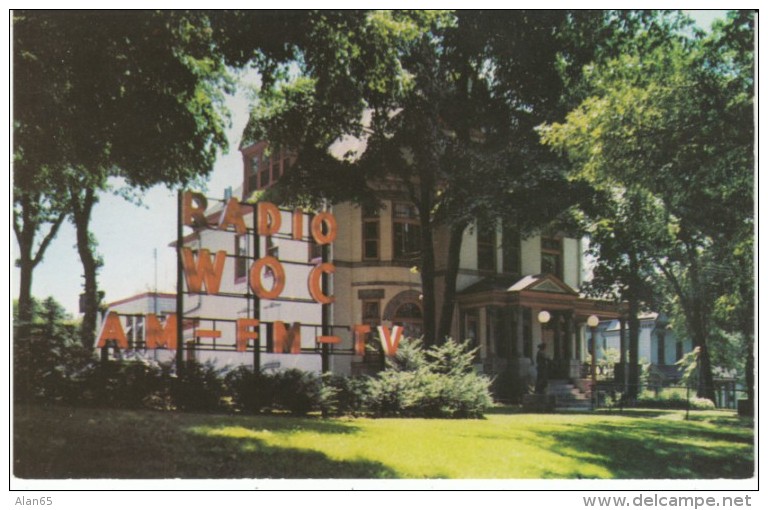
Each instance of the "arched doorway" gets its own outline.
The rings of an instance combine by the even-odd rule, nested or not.
[[[391,321],[395,325],[401,325],[404,329],[404,337],[419,338],[423,335],[423,315],[419,292],[412,290],[408,290],[400,293],[393,297],[387,305],[383,316],[383,320]]]

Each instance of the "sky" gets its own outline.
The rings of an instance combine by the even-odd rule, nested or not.
[[[105,302],[108,303],[148,291],[175,292],[176,281],[175,250],[168,245],[176,237],[176,192],[163,187],[154,187],[143,196],[144,206],[137,206],[114,194],[103,193],[93,212],[91,229],[98,242],[97,252],[105,262],[99,273],[99,286],[105,293]],[[76,249],[75,230],[71,223],[65,222],[46,252],[44,260],[34,271],[32,293],[36,298],[54,297],[71,314],[76,317],[78,313],[78,297],[82,288],[82,268]],[[227,105],[231,112],[231,126],[228,131],[229,152],[220,156],[207,183],[207,195],[215,197],[223,197],[225,188],[229,186],[236,188],[242,177],[242,159],[238,149],[241,135],[249,114],[249,101],[244,86],[235,96],[228,99]],[[18,249],[15,238],[11,232],[11,295],[18,298],[19,272],[13,265]],[[701,27],[708,28],[714,19],[723,15],[723,11],[687,11]],[[243,83],[256,81],[256,73],[249,73],[242,78]]]

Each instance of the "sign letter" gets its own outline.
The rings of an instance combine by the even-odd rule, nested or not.
[[[273,322],[274,348],[274,353],[284,353],[299,354],[301,351],[301,323],[295,321],[289,331],[286,328],[284,322],[280,321]]]
[[[183,205],[182,210],[183,224],[189,226],[194,226],[202,228],[208,227],[206,218],[204,213],[207,207],[207,198],[202,194],[197,192],[185,191],[183,195]]]
[[[282,292],[285,286],[285,272],[283,266],[275,257],[268,256],[259,259],[251,266],[250,273],[250,286],[254,293],[261,299],[277,299]],[[274,282],[271,290],[267,290],[262,283],[262,278],[261,274],[264,267],[268,267],[274,276]]]
[[[331,244],[336,239],[337,233],[337,224],[334,216],[328,212],[321,212],[313,217],[310,227],[312,235],[316,243],[322,245]]]
[[[201,292],[204,283],[208,294],[218,294],[224,265],[226,258],[226,253],[223,249],[216,253],[215,262],[212,264],[209,250],[201,248],[196,265],[192,250],[188,248],[182,248],[184,270],[189,292]]]
[[[155,349],[159,347],[164,346],[169,349],[177,349],[177,319],[175,314],[169,314],[163,327],[155,314],[147,314],[146,319],[147,326],[146,333],[146,349]]]
[[[224,230],[230,225],[234,226],[238,234],[242,235],[246,233],[246,226],[241,212],[239,203],[236,198],[232,197],[227,203],[226,207],[221,216],[219,224],[219,229]]]
[[[258,235],[263,236],[268,236],[276,234],[279,232],[281,225],[281,215],[279,209],[274,204],[267,202],[260,202],[257,204],[258,224]]]
[[[236,339],[236,352],[244,352],[247,350],[248,340],[251,339],[256,341],[259,337],[258,329],[252,330],[249,328],[258,328],[260,321],[256,319],[248,318],[241,318],[236,321],[237,336]],[[254,342],[254,350],[259,348],[258,342]]]
[[[102,326],[98,339],[97,347],[100,348],[105,347],[107,340],[114,340],[119,348],[127,348],[129,347],[127,339],[119,317],[116,312],[109,312]]]
[[[334,296],[328,296],[323,293],[321,285],[321,277],[323,273],[335,273],[335,266],[330,263],[323,263],[313,268],[309,275],[308,282],[309,292],[311,296],[317,303],[324,304],[329,304],[334,302],[335,298]]]
[[[394,356],[397,352],[403,330],[402,326],[393,326],[391,333],[387,326],[378,326],[378,330],[383,349],[387,356]]]

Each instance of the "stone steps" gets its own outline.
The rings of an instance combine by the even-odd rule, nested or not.
[[[589,397],[583,393],[569,381],[565,380],[550,380],[547,393],[555,398],[555,410],[572,411],[584,411],[592,409],[592,403]]]

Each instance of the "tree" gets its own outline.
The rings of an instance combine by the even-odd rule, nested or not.
[[[244,139],[264,140],[296,150],[296,161],[271,195],[277,200],[369,201],[372,194],[368,184],[381,178],[395,179],[415,206],[421,223],[418,267],[422,285],[425,344],[433,344],[446,336],[451,323],[461,241],[466,230],[478,220],[490,225],[504,218],[518,222],[524,234],[550,223],[573,202],[582,186],[566,180],[557,156],[540,146],[534,127],[562,113],[563,69],[579,63],[580,55],[572,55],[573,41],[561,39],[559,30],[575,20],[568,12],[391,11],[383,12],[321,13],[312,16],[298,61],[301,77],[261,94],[261,104],[253,113]],[[450,233],[443,292],[442,314],[436,308],[438,291],[434,232],[442,226]],[[348,135],[366,140],[365,152],[338,161],[328,153],[334,142]],[[570,64],[560,60],[565,53],[571,56]]]
[[[700,353],[699,397],[714,398],[708,343],[713,309],[718,297],[718,279],[712,271],[714,253],[738,240],[737,233],[751,230],[753,204],[752,175],[753,164],[752,74],[750,38],[754,36],[752,13],[731,13],[727,22],[716,27],[712,36],[669,40],[658,46],[623,55],[590,69],[587,80],[592,94],[569,114],[565,123],[551,125],[544,130],[544,141],[568,153],[577,174],[598,182],[609,182],[625,188],[640,188],[651,194],[663,208],[665,220],[653,260],[656,269],[664,275],[684,314],[688,330]],[[646,216],[635,216],[634,221],[643,222]]]
[[[85,311],[80,338],[85,346],[92,346],[99,306],[97,276],[100,261],[95,253],[95,241],[88,230],[93,207],[110,176],[123,177],[129,185],[144,189],[157,183],[184,183],[209,172],[220,149],[227,147],[221,110],[222,86],[227,84],[223,62],[212,50],[212,30],[205,13],[105,12],[82,11],[66,13],[47,11],[14,11],[14,205],[14,224],[22,251],[23,297],[26,302],[32,271],[66,214],[76,227],[78,249],[84,268]],[[54,227],[43,240],[35,257],[30,253],[31,241],[47,219]]]

